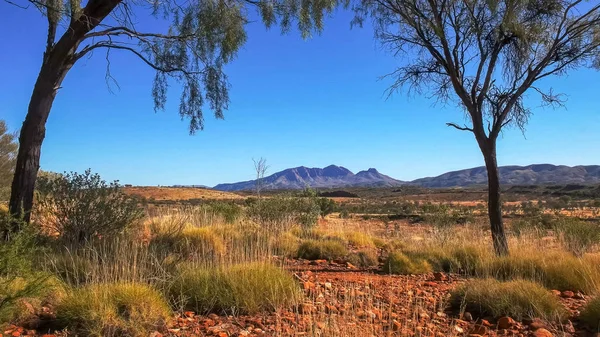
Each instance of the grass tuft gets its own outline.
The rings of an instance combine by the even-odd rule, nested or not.
[[[345,245],[337,240],[325,239],[327,240],[306,240],[302,242],[298,249],[297,257],[312,260],[322,259],[331,260],[342,259],[348,255],[348,251]]]
[[[409,258],[409,257],[400,252],[391,252],[388,257],[384,264],[384,271],[388,273],[395,274],[422,274],[432,272],[432,267],[426,260],[422,259]]]
[[[149,286],[142,284],[131,283],[127,284],[97,284],[74,289],[68,293],[56,307],[57,322],[73,332],[89,336],[147,336],[150,332],[163,327],[171,312],[168,304],[161,293]]]
[[[187,266],[182,268],[170,289],[170,294],[173,299],[180,301],[185,309],[201,313],[255,314],[261,312],[270,312],[280,307],[295,304],[300,299],[301,295],[298,285],[291,275],[281,269],[269,264],[261,263],[247,263],[227,267],[215,268]]]
[[[596,297],[588,302],[584,309],[580,315],[580,320],[583,322],[595,331],[598,331],[600,328],[600,297]]]
[[[557,297],[541,285],[531,281],[519,280],[504,282],[493,279],[470,280],[455,290],[451,296],[451,303],[454,308],[468,311],[481,317],[490,316],[496,317],[507,316],[520,320],[524,318],[543,318],[549,320],[562,320],[566,315],[566,310]]]

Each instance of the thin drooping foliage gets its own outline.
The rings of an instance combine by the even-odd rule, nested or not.
[[[496,140],[505,127],[515,126],[523,130],[533,112],[524,100],[527,94],[538,94],[544,104],[553,106],[562,105],[565,97],[544,85],[543,79],[555,75],[563,75],[576,68],[598,66],[600,62],[600,2],[577,0],[392,0],[364,0],[356,9],[355,23],[360,24],[370,16],[374,24],[375,35],[392,53],[406,57],[406,61],[389,75],[394,81],[388,92],[404,88],[420,94],[425,92],[443,102],[454,101],[465,113],[467,124],[451,123],[447,125],[473,134],[484,157],[488,175],[489,195],[488,210],[496,254],[508,254],[508,248],[502,220],[499,175],[496,158]]]
[[[223,67],[232,61],[247,38],[245,27],[256,12],[267,28],[278,24],[284,33],[296,27],[303,37],[307,37],[314,31],[323,30],[323,18],[338,5],[338,0],[257,0],[201,0],[188,1],[168,0],[162,1],[140,0],[46,0],[6,1],[20,8],[30,8],[39,10],[47,20],[47,39],[40,72],[34,87],[25,121],[20,133],[20,145],[11,192],[10,211],[13,216],[29,221],[39,163],[41,146],[45,135],[45,124],[51,110],[53,102],[65,76],[79,60],[99,53],[107,60],[106,73],[107,83],[113,80],[109,62],[115,53],[131,53],[156,72],[151,92],[156,110],[165,109],[168,88],[177,83],[182,87],[179,108],[180,116],[189,120],[191,133],[202,130],[205,110],[210,109],[217,118],[222,118],[229,103],[229,83]],[[141,18],[154,18],[159,21],[143,25],[139,24]]]

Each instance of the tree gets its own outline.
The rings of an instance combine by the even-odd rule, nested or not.
[[[4,201],[8,194],[10,187],[10,183],[12,179],[14,171],[16,155],[17,155],[18,145],[16,141],[16,137],[14,134],[8,133],[8,129],[4,120],[0,120],[0,200]]]
[[[408,61],[390,74],[395,81],[389,90],[390,94],[404,87],[418,93],[426,91],[443,102],[454,101],[464,110],[468,124],[446,123],[451,127],[472,133],[483,155],[488,175],[488,210],[494,247],[498,255],[509,254],[502,218],[500,181],[496,157],[496,145],[499,134],[508,126],[515,126],[523,130],[532,112],[523,99],[526,93],[537,93],[544,104],[556,106],[564,103],[563,96],[553,92],[552,88],[542,88],[542,80],[553,75],[562,75],[574,68],[600,65],[600,5],[598,1],[536,0],[364,0],[356,10],[355,23],[361,24],[368,16],[373,21],[377,38],[396,55],[405,55]]]
[[[261,196],[260,194],[264,186],[264,177],[269,167],[267,163],[266,159],[261,157],[261,158],[257,160],[253,159],[254,166],[256,174],[255,187],[257,195],[257,197],[260,203]]]
[[[222,67],[233,59],[246,39],[245,26],[250,20],[251,9],[256,9],[267,28],[279,23],[283,32],[288,31],[295,22],[303,37],[307,37],[313,30],[320,31],[323,27],[323,15],[332,11],[337,4],[336,0],[151,0],[4,0],[8,3],[23,8],[38,9],[47,19],[47,38],[40,71],[32,92],[26,117],[20,133],[20,145],[11,192],[10,211],[13,216],[29,221],[46,122],[56,95],[66,75],[77,61],[102,51],[107,61],[107,79],[111,79],[110,58],[117,52],[131,53],[156,72],[152,89],[155,109],[165,109],[169,79],[179,82],[182,86],[179,110],[180,117],[190,119],[190,133],[203,129],[203,114],[205,106],[209,107],[217,118],[222,118],[229,102],[227,77]],[[170,23],[165,30],[141,31],[136,27],[136,16],[141,17],[153,16],[158,19],[164,19]]]

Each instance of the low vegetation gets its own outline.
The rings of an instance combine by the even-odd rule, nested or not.
[[[600,289],[600,255],[598,251],[597,222],[546,213],[543,203],[518,205],[510,222],[511,255],[497,258],[476,219],[481,209],[416,202],[386,203],[382,209],[397,208],[391,215],[365,214],[370,219],[365,222],[358,216],[342,219],[336,214],[317,220],[336,206],[321,201],[312,191],[239,201],[207,201],[195,206],[181,205],[177,207],[147,206],[142,218],[142,203],[122,194],[119,186],[105,183],[89,171],[84,174],[50,175],[42,179],[34,221],[36,230],[26,230],[9,241],[0,241],[0,323],[21,323],[44,306],[50,306],[57,312],[53,326],[81,335],[112,336],[144,336],[164,328],[176,313],[191,311],[198,314],[239,315],[268,315],[282,310],[299,314],[313,304],[328,315],[339,309],[321,305],[318,295],[324,286],[329,295],[339,291],[330,285],[305,282],[303,273],[286,270],[297,266],[363,269],[382,274],[422,275],[405,279],[431,279],[431,272],[453,273],[468,278],[467,283],[453,292],[451,304],[457,309],[481,316],[539,317],[558,321],[566,316],[552,290],[580,292],[595,296]],[[378,296],[376,287],[350,292],[345,304],[353,306],[357,296]],[[596,301],[591,301],[581,318],[593,328],[597,319]],[[410,217],[396,218],[401,212],[411,213]],[[328,319],[319,312],[315,320]],[[113,223],[101,219],[104,213]],[[307,262],[298,259],[327,261]],[[539,247],[547,247],[542,255]]]
[[[289,306],[297,303],[301,297],[298,285],[291,275],[277,267],[263,263],[252,263],[218,268],[211,268],[195,266],[182,266],[169,290],[170,297],[177,303],[181,303],[184,309],[203,314],[211,313],[228,314],[252,314],[260,312],[269,312],[283,306]]]
[[[59,303],[56,309],[58,324],[70,331],[88,336],[148,336],[150,332],[155,331],[164,327],[171,314],[171,310],[166,300],[160,292],[147,285],[135,283],[108,283],[106,284],[95,284],[70,290],[65,297]]]
[[[323,240],[307,240],[303,241],[298,248],[297,257],[310,260],[338,260],[342,259],[348,255],[348,250],[345,244],[337,240],[329,239]]]
[[[566,310],[555,295],[542,286],[534,282],[521,280],[508,281],[504,282],[493,279],[482,279],[467,282],[452,293],[451,302],[454,308],[469,312],[480,317],[492,316],[496,318],[504,316],[508,316],[520,320],[524,318],[541,318],[561,321],[566,316]]]
[[[593,331],[598,331],[600,328],[600,297],[595,297],[587,303],[586,307],[581,313],[580,318],[584,323],[588,325],[589,328],[593,329]]]

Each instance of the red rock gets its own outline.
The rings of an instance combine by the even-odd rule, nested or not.
[[[475,324],[471,329],[469,332],[469,334],[479,335],[482,336],[486,334],[488,329],[487,328],[487,327],[481,324]]]
[[[553,334],[551,333],[547,330],[543,328],[538,328],[533,334],[534,337],[553,337]]]
[[[186,311],[185,310],[184,315],[187,317],[191,318],[195,316],[195,313],[191,311]]]
[[[11,336],[16,337],[17,337],[21,336],[21,332],[19,331],[15,331],[11,333]]]
[[[556,296],[560,296],[561,294],[562,293],[558,290],[551,290],[552,294],[554,294]]]
[[[432,275],[434,275],[434,280],[439,282],[442,281],[447,281],[448,279],[448,278],[444,273],[440,272],[436,272]]]
[[[515,325],[517,323],[510,317],[505,316],[498,319],[497,326],[498,329],[508,329]]]
[[[489,327],[493,326],[488,320],[484,319],[481,320],[481,325],[483,325],[487,327]]]
[[[433,282],[424,282],[423,285],[429,287],[437,287],[438,285],[437,283]]]
[[[358,269],[358,268],[349,262],[346,263],[347,268],[352,269]]]
[[[561,295],[566,298],[571,298],[575,296],[574,292],[570,291],[563,291]]]
[[[529,328],[534,331],[540,329],[545,328],[545,324],[541,321],[539,320],[535,320],[529,324]]]

